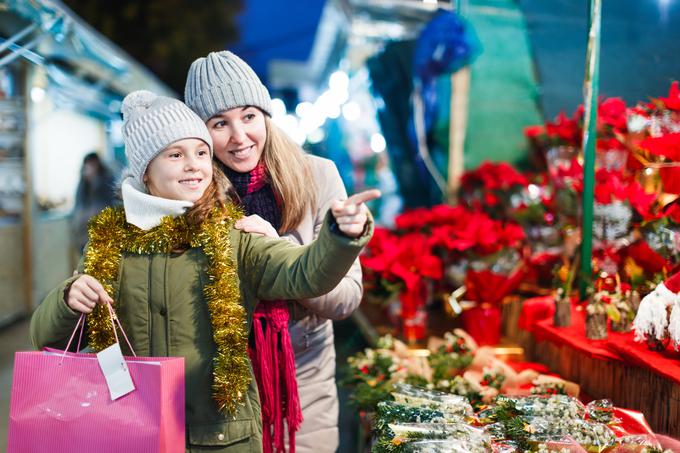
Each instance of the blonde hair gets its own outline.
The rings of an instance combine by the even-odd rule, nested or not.
[[[263,151],[263,158],[266,166],[269,179],[273,190],[279,197],[281,209],[281,226],[278,231],[283,234],[293,229],[301,223],[308,209],[315,210],[316,202],[316,187],[308,159],[301,147],[275,125],[266,113],[264,116],[267,135]]]

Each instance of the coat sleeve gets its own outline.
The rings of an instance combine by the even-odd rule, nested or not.
[[[314,298],[297,300],[300,304],[319,317],[334,320],[346,319],[359,306],[363,292],[361,267],[358,257],[353,263],[349,270],[342,278],[339,284],[325,295]],[[317,186],[317,205],[314,213],[314,238],[318,237],[322,226],[325,214],[330,208],[331,204],[334,200],[347,198],[347,194],[343,183],[336,166],[333,162],[323,159],[317,159],[313,166],[314,176]]]
[[[64,296],[67,288],[84,273],[84,260],[82,256],[73,276],[67,279],[51,291],[47,295],[32,316],[29,329],[31,341],[34,347],[39,350],[48,347],[59,349],[64,349],[73,331],[80,316],[80,312],[75,312],[66,304]],[[81,347],[85,345],[88,340],[84,334]]]
[[[288,241],[246,233],[240,233],[238,255],[241,284],[247,285],[254,295],[260,300],[287,299],[297,299],[317,297],[327,293],[337,286],[354,262],[373,232],[373,221],[370,215],[367,231],[358,238],[350,238],[339,232],[331,232],[331,225],[335,222],[330,212],[326,215],[317,239],[310,244],[302,246],[295,245]]]
[[[76,275],[61,283],[48,294],[33,314],[30,324],[30,336],[33,347],[39,350],[45,347],[51,347],[59,349],[64,349],[68,339],[75,327],[81,314],[70,309],[65,302],[64,297],[64,293],[67,287],[80,276]]]

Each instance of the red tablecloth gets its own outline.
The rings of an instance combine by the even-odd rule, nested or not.
[[[552,318],[546,319],[536,322],[532,330],[537,341],[550,341],[556,344],[565,345],[574,349],[595,359],[621,361],[621,356],[607,347],[607,340],[589,340],[585,335],[585,312],[575,307],[572,311],[572,325],[568,327],[554,327]]]
[[[547,319],[552,319],[555,308],[554,300],[553,296],[541,296],[527,299],[523,301],[521,315],[518,321],[518,328],[532,332],[537,322]]]
[[[552,311],[549,306],[554,305],[551,297],[539,297],[525,300],[520,318],[519,327],[532,332],[538,341],[550,341],[556,344],[565,345],[596,359],[621,361],[631,365],[646,368],[680,385],[680,352],[670,351],[658,352],[649,350],[645,344],[634,342],[632,333],[623,334],[610,331],[607,340],[590,340],[585,337],[585,311],[579,307],[574,307],[572,311],[572,325],[564,328],[553,326]]]
[[[639,367],[649,369],[666,378],[680,384],[680,352],[669,350],[661,352],[654,351],[650,351],[644,343],[638,343],[634,342],[632,333],[624,334],[610,333],[607,342],[607,347],[619,356],[626,362]]]

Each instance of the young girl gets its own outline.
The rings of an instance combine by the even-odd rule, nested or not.
[[[319,233],[327,210],[335,199],[346,197],[346,191],[336,167],[332,161],[305,154],[301,148],[271,122],[271,102],[269,93],[250,66],[233,53],[221,50],[196,60],[189,70],[185,92],[186,103],[206,122],[215,147],[215,157],[239,195],[241,203],[248,217],[239,221],[239,228],[273,237],[281,235],[296,243],[307,244],[313,241]],[[335,288],[320,298],[277,301],[259,305],[255,314],[254,337],[250,349],[262,398],[265,452],[282,451],[285,433],[289,436],[290,447],[300,453],[336,452],[339,443],[337,390],[335,380],[335,352],[332,320],[347,318],[358,306],[362,298],[361,268],[357,260]],[[264,330],[280,330],[278,342],[280,352],[293,349],[295,368],[286,366],[286,355],[270,364],[264,360],[275,355],[265,353],[274,348],[260,340],[274,335],[257,335],[264,325]],[[287,399],[268,399],[269,389],[278,385]],[[286,417],[287,428],[284,433],[281,417]],[[291,411],[300,407],[298,414]]]
[[[371,224],[363,202],[377,194],[373,193],[358,194],[345,201],[338,201],[329,212],[317,242],[302,248],[287,242],[241,232],[233,227],[241,212],[225,199],[226,187],[223,175],[212,166],[212,140],[203,122],[181,102],[143,91],[130,94],[123,101],[124,137],[129,168],[122,183],[123,209],[106,209],[91,221],[88,244],[80,274],[69,279],[53,290],[33,315],[30,331],[35,347],[63,346],[81,313],[87,313],[88,345],[98,352],[115,341],[104,304],[112,303],[138,356],[180,356],[186,359],[186,394],[187,451],[262,451],[262,435],[259,400],[246,350],[252,315],[258,299],[314,297],[329,291],[342,278],[370,236]]]

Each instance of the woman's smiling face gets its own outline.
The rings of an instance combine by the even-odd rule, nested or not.
[[[243,173],[249,172],[256,167],[262,155],[267,136],[264,113],[256,107],[246,106],[223,111],[209,119],[206,123],[213,141],[215,156],[225,165],[236,172]]]

